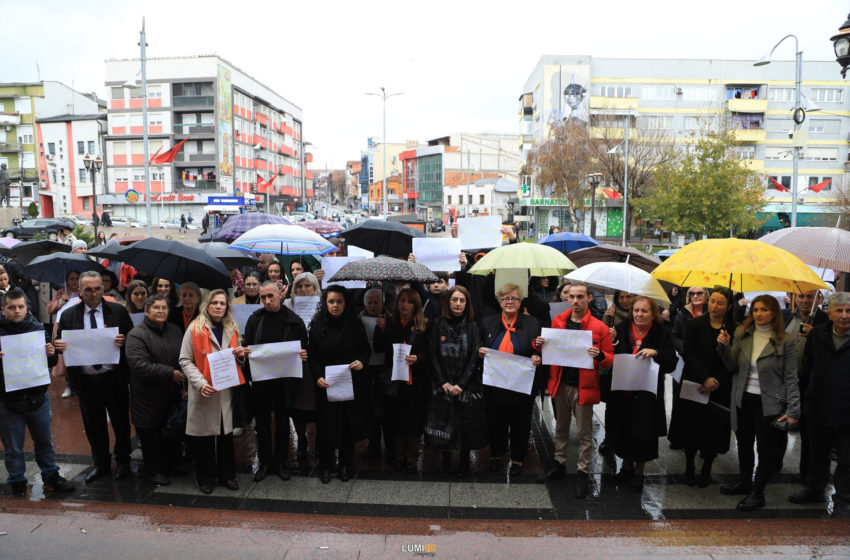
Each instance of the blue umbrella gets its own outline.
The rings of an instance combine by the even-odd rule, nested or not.
[[[536,243],[546,245],[554,248],[565,254],[575,250],[599,245],[600,243],[594,239],[582,233],[564,232],[551,234],[537,240]]]

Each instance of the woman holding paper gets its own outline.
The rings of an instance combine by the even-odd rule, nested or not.
[[[195,447],[197,478],[200,491],[206,494],[212,493],[215,480],[232,490],[238,490],[239,486],[235,476],[235,461],[232,430],[233,407],[230,388],[219,390],[213,387],[211,368],[207,355],[232,347],[237,363],[244,362],[245,350],[239,343],[239,335],[225,290],[217,289],[211,292],[203,304],[199,315],[189,326],[183,338],[180,354],[179,363],[189,382],[189,392],[186,434],[195,437]],[[244,379],[237,366],[238,383],[244,384]]]
[[[415,473],[417,469],[420,439],[424,432],[426,404],[428,397],[430,375],[428,355],[428,323],[424,316],[420,297],[417,291],[406,287],[399,292],[395,312],[389,320],[378,319],[374,342],[374,351],[384,352],[385,360],[384,374],[389,381],[389,389],[384,396],[383,403],[386,414],[395,431],[396,470]],[[400,368],[394,364],[403,348],[409,350]]]
[[[651,359],[659,365],[655,394],[649,391],[612,390],[608,402],[609,412],[606,425],[607,439],[617,456],[623,459],[622,467],[616,478],[636,491],[642,491],[645,462],[658,458],[658,438],[666,434],[666,417],[664,405],[664,374],[673,371],[677,363],[676,353],[669,333],[664,326],[657,303],[648,297],[641,296],[634,298],[630,319],[617,325],[613,339],[615,354],[630,354],[640,359]],[[616,387],[618,365],[616,356],[612,374],[612,385]]]
[[[454,431],[458,436],[454,441],[455,447],[460,449],[457,474],[460,479],[469,475],[469,450],[485,447],[488,443],[488,434],[486,428],[486,414],[481,371],[478,367],[477,346],[480,337],[478,325],[474,320],[469,292],[459,285],[449,289],[442,307],[442,313],[431,329],[431,346],[434,350],[434,356],[431,381],[431,392],[432,404],[441,398],[450,398],[455,400],[456,413]],[[451,451],[443,449],[442,454],[442,472],[446,476],[450,471]]]
[[[503,456],[507,451],[510,438],[511,461],[510,476],[519,476],[523,469],[523,463],[527,454],[533,402],[532,393],[526,394],[497,387],[486,386],[485,391],[490,447],[489,471],[494,472],[500,470]],[[534,317],[519,313],[522,296],[521,288],[512,282],[502,286],[496,293],[501,309],[501,314],[485,317],[481,322],[481,342],[478,356],[484,359],[489,349],[530,358],[535,368],[542,363],[536,341],[540,334],[540,324]]]
[[[339,479],[344,482],[353,476],[354,444],[368,435],[370,414],[368,399],[369,385],[364,369],[369,360],[370,352],[367,336],[363,324],[347,301],[349,291],[341,285],[330,285],[322,296],[320,308],[310,325],[308,360],[312,374],[316,378],[317,442],[319,457],[319,475],[322,483],[329,483],[334,460],[334,451],[339,450]],[[344,389],[349,375],[351,383],[351,392],[337,401],[337,389]],[[340,369],[347,370],[348,375],[340,375]]]
[[[763,507],[765,503],[764,490],[787,443],[787,430],[795,428],[801,412],[797,365],[797,352],[795,338],[785,333],[784,324],[778,302],[772,295],[764,294],[752,299],[749,316],[735,332],[733,344],[728,332],[722,332],[717,338],[725,365],[733,371],[731,393],[731,423],[737,439],[740,478],[736,483],[722,486],[720,492],[727,495],[746,494],[745,498],[736,505],[738,510],[749,511]],[[752,476],[755,459],[753,444],[757,443],[758,463],[754,481]]]
[[[703,489],[712,483],[711,474],[712,463],[716,456],[729,450],[730,441],[729,413],[732,373],[724,364],[720,354],[717,340],[721,332],[735,332],[734,324],[726,321],[734,302],[731,291],[725,288],[715,288],[708,301],[707,313],[688,321],[684,341],[683,392],[676,397],[679,414],[671,418],[669,439],[672,445],[685,449],[686,465],[683,481],[690,486],[697,485]],[[711,404],[704,404],[685,397],[689,394],[689,389],[694,389],[710,400]],[[695,457],[698,450],[703,460],[700,476],[695,477]]]

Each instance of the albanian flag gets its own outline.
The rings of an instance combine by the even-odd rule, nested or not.
[[[773,177],[768,176],[768,178],[774,186],[775,190],[783,192],[789,192],[789,189],[780,183],[776,181]]]
[[[622,198],[622,196],[617,190],[609,189],[603,189],[603,193],[613,200],[617,200],[621,198]]]
[[[181,141],[170,149],[160,154],[156,154],[150,159],[150,164],[163,164],[172,163],[176,157],[179,151],[182,146],[189,138],[187,138]]]

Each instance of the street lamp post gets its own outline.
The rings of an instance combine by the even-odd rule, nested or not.
[[[591,212],[590,233],[590,237],[595,238],[596,234],[595,205],[595,197],[597,189],[602,177],[602,173],[598,172],[595,172],[588,175],[591,186]]]
[[[764,66],[771,62],[770,58],[777,47],[786,39],[790,37],[794,39],[796,56],[795,63],[795,99],[792,111],[794,124],[793,143],[792,149],[793,159],[791,194],[792,199],[791,206],[791,227],[797,227],[797,206],[799,162],[799,155],[801,147],[797,143],[801,141],[800,128],[805,119],[805,111],[802,107],[801,97],[802,65],[802,51],[800,51],[797,37],[791,33],[779,40],[769,52],[755,63],[754,66]]]
[[[623,216],[622,239],[622,246],[625,247],[626,243],[629,224],[628,217],[628,176],[629,154],[629,147],[628,142],[630,134],[630,120],[631,114],[627,114],[625,119],[624,128],[624,142],[607,151],[611,154],[619,153],[621,147],[623,148],[624,162],[623,195]]]
[[[848,18],[840,27],[837,33],[830,38],[834,45],[834,50],[838,64],[842,67],[841,73],[842,77],[846,77],[847,70],[850,65],[850,14],[848,14]]]
[[[311,142],[307,142],[302,140],[301,147],[301,194],[302,202],[305,212],[307,209],[307,200],[306,177],[306,146],[313,144]],[[303,128],[302,130],[302,139],[303,137]]]
[[[384,87],[380,86],[381,93],[366,93],[366,95],[371,95],[381,97],[383,101],[383,183],[382,187],[383,215],[384,219],[386,219],[388,212],[387,189],[387,167],[386,163],[387,157],[386,130],[386,101],[389,97],[403,95],[403,92],[387,94]]]
[[[97,199],[96,178],[96,174],[101,171],[103,162],[99,156],[94,160],[90,154],[86,154],[83,160],[85,167],[91,174],[92,186],[92,204],[93,212],[97,215]],[[98,228],[98,224],[97,220],[93,220],[95,243],[97,242]]]

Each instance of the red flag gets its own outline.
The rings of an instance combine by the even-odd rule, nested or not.
[[[153,155],[152,155],[150,161],[149,159],[149,164],[153,164],[154,162],[154,160],[160,152],[162,148],[162,146],[161,145]]]
[[[272,186],[277,176],[273,175],[272,176],[269,180],[264,182],[261,184],[258,183],[257,190],[257,192],[266,192],[267,189]]]
[[[773,177],[768,176],[768,178],[774,186],[775,190],[783,192],[789,192],[789,189],[780,183],[776,181]]]
[[[181,141],[167,151],[153,157],[150,162],[152,164],[163,164],[172,163],[176,157],[179,151],[182,146],[189,138],[187,138]]]
[[[808,189],[818,193],[822,190],[830,183],[832,179],[828,179],[828,180],[822,182],[814,185],[809,186]]]
[[[622,196],[618,191],[611,189],[603,189],[603,193],[607,195],[610,199],[615,200],[622,198]]]

